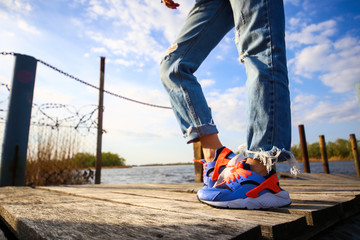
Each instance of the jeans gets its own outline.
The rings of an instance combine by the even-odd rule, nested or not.
[[[198,141],[200,137],[219,132],[212,118],[211,111],[204,96],[202,89],[194,74],[200,65],[210,52],[231,29],[235,28],[235,42],[240,56],[238,60],[245,65],[247,78],[246,86],[248,94],[247,109],[247,157],[261,160],[267,165],[271,162],[288,160],[293,155],[290,151],[291,135],[290,96],[288,86],[285,43],[285,31],[284,8],[282,0],[197,0],[189,14],[178,36],[161,61],[160,72],[163,84],[170,97],[171,104],[184,136],[188,143]]]

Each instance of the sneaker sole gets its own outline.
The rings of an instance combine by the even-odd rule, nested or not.
[[[241,199],[241,198],[229,201],[209,201],[199,200],[204,203],[214,207],[220,208],[224,208],[247,209],[264,209],[282,207],[288,206],[292,203],[291,202],[289,195],[290,194],[286,191],[284,190],[276,194],[270,193],[266,193],[262,195],[257,198],[253,198],[247,197],[249,198]]]

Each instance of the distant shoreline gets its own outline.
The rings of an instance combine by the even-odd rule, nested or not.
[[[134,167],[129,165],[125,165],[123,166],[103,166],[100,168],[105,169],[113,169],[117,168],[115,169],[120,168],[130,168]],[[88,169],[94,170],[97,168],[95,167],[89,167]]]
[[[166,166],[185,165],[192,165],[195,163],[191,162],[187,162],[183,163],[162,163],[146,164],[134,165],[116,166],[102,166],[102,169],[114,169],[123,168],[142,167],[147,167]],[[353,159],[345,159],[331,158],[327,160],[330,162],[333,161],[353,161]],[[321,162],[322,160],[323,159],[313,158],[309,158],[309,162]],[[94,170],[97,168],[93,167],[90,167],[90,169]],[[298,162],[302,162],[302,159],[297,159]]]
[[[334,161],[352,161],[354,160],[350,158],[348,159],[333,158],[329,158],[328,160],[329,162]],[[309,158],[309,162],[320,162],[323,160],[320,158]],[[302,159],[297,159],[298,162],[302,162]]]
[[[166,166],[181,165],[192,165],[195,163],[191,162],[188,162],[184,163],[166,163],[162,164],[160,163],[150,164],[136,165],[139,166],[143,167],[146,166],[144,167],[149,166]]]
[[[148,164],[134,165],[116,166],[102,166],[102,169],[113,169],[124,168],[141,167],[149,167],[162,166],[166,166],[183,165],[193,165],[193,162],[188,162],[184,163],[163,163],[165,164],[160,163]],[[97,168],[93,167],[90,167],[90,169],[94,170]]]

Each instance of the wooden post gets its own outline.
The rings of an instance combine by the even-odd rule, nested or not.
[[[319,141],[321,153],[323,166],[324,172],[324,173],[328,174],[330,173],[329,168],[328,159],[327,155],[326,144],[324,135],[320,135],[319,137]]]
[[[350,134],[350,139],[352,147],[353,154],[354,158],[355,166],[358,178],[359,176],[360,178],[360,161],[359,156],[355,134]]]
[[[13,76],[9,107],[4,135],[4,139],[1,158],[1,186],[24,186],[25,184],[26,161],[28,140],[32,107],[37,61],[34,57],[19,54],[15,54],[15,64]]]
[[[305,134],[304,125],[299,125],[298,128],[299,129],[300,143],[302,151],[302,157],[304,172],[306,173],[310,173],[310,167],[308,154],[307,147],[306,138]]]
[[[97,141],[96,162],[95,183],[96,184],[100,184],[101,182],[101,177],[102,157],[102,144],[103,124],[103,112],[104,110],[103,105],[104,85],[105,65],[105,57],[101,57],[100,72],[99,91],[99,95],[98,116],[98,120],[97,137]]]
[[[203,167],[201,163],[195,162],[194,161],[195,178],[195,182],[203,182]],[[194,155],[194,159],[197,160],[203,159],[204,157],[202,149],[201,143],[200,141],[198,142],[193,143]]]

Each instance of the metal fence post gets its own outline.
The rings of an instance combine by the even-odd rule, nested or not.
[[[33,57],[19,54],[15,54],[15,65],[13,75],[9,106],[4,135],[4,139],[1,158],[1,175],[0,186],[24,186],[25,184],[26,161],[28,140],[30,124],[32,105],[36,72],[37,60]]]
[[[99,100],[98,111],[97,142],[96,162],[95,183],[96,184],[100,184],[101,182],[101,177],[102,157],[102,144],[103,124],[103,109],[104,111],[103,105],[104,85],[105,65],[105,57],[101,57],[100,71],[99,90]]]

